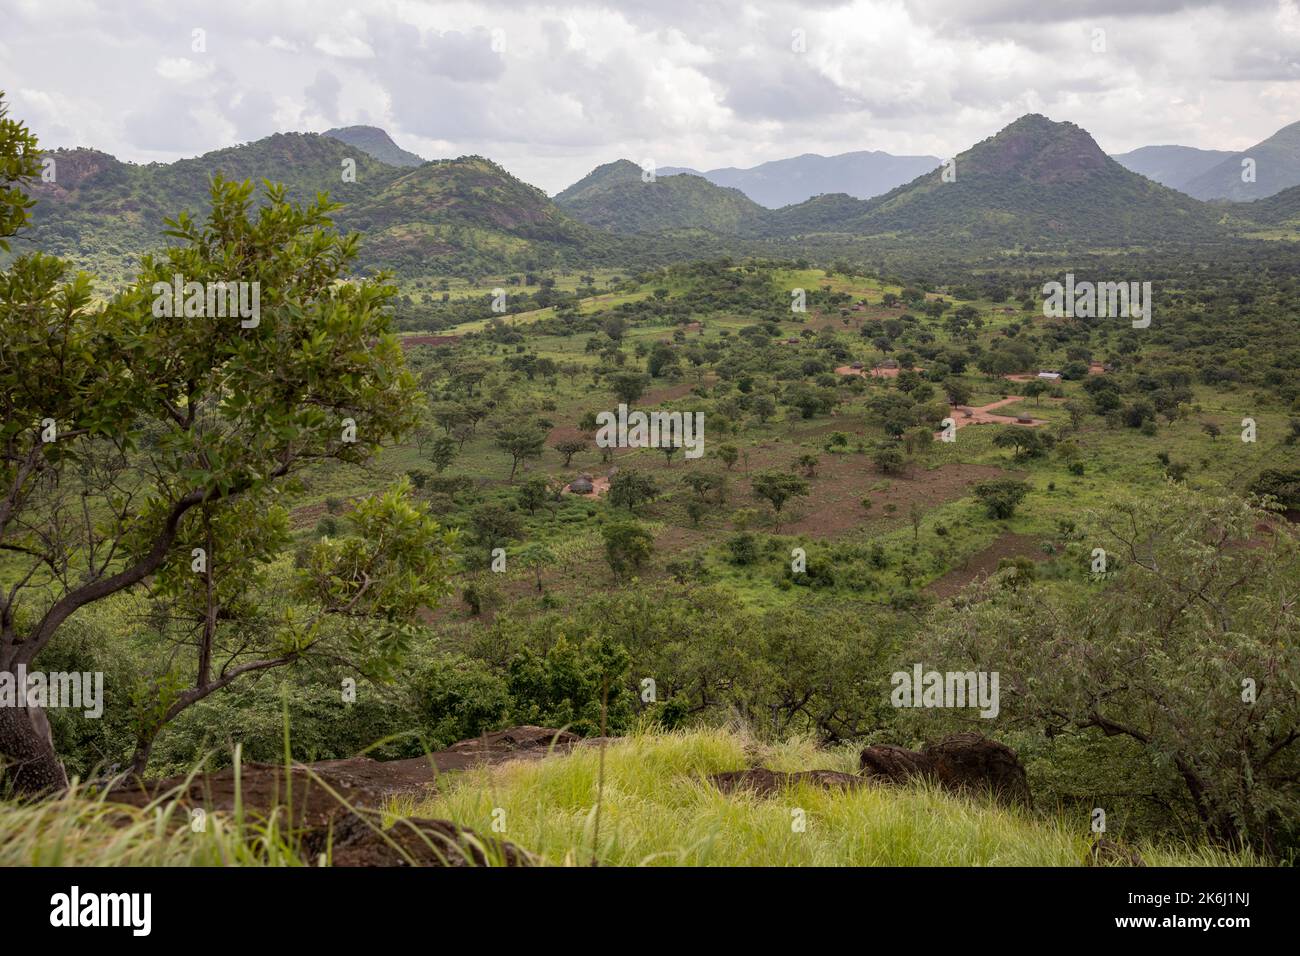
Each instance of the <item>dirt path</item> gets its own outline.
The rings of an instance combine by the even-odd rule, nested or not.
[[[983,550],[968,559],[962,567],[956,568],[927,585],[925,589],[941,600],[952,597],[974,582],[987,577],[996,571],[1002,559],[1023,556],[1039,561],[1047,560],[1040,546],[1041,538],[1036,535],[1008,533],[1000,537]]]
[[[579,742],[577,735],[564,731],[525,725],[461,741],[444,750],[405,760],[379,761],[364,757],[294,765],[287,779],[282,765],[245,763],[240,768],[240,782],[236,789],[233,767],[191,778],[175,777],[118,787],[107,795],[113,801],[142,807],[161,795],[174,792],[181,805],[231,813],[239,799],[245,810],[265,816],[275,807],[291,808],[295,825],[319,826],[331,818],[347,813],[349,808],[380,809],[391,796],[433,792],[441,774],[514,759],[537,759],[552,753],[565,753]]]
[[[1047,420],[1033,419],[1021,421],[1015,416],[993,414],[992,410],[1027,400],[1022,396],[1010,396],[977,408],[964,405],[951,406],[950,415],[957,429],[970,425],[987,424],[998,424],[1017,425],[1021,427],[1038,427],[1048,424]],[[942,431],[935,431],[934,436],[937,440],[942,438]]]

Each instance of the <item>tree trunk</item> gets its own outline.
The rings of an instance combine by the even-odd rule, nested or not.
[[[68,780],[65,771],[54,750],[45,713],[36,708],[0,707],[0,760],[4,766],[4,785],[21,795],[37,795],[68,787]]]

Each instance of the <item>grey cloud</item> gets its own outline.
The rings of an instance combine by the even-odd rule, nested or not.
[[[316,79],[303,90],[308,103],[326,118],[332,120],[339,116],[339,94],[342,88],[342,84],[336,75],[328,69],[322,69],[317,72]]]

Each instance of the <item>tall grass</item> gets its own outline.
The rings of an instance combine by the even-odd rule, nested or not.
[[[1085,829],[1005,810],[984,801],[959,799],[930,788],[862,787],[848,792],[801,785],[769,798],[746,792],[725,795],[706,781],[707,775],[757,764],[780,770],[826,769],[855,772],[858,748],[823,751],[804,739],[766,747],[730,730],[712,730],[662,735],[639,735],[608,745],[599,847],[593,847],[599,748],[583,745],[565,757],[508,763],[471,770],[448,782],[443,792],[430,799],[396,801],[392,813],[448,818],[485,831],[495,818],[505,824],[503,836],[556,865],[587,865],[594,855],[602,865],[775,866],[1081,866],[1088,852],[1089,836]],[[1142,847],[1142,855],[1150,865],[1250,865],[1255,860],[1204,849]],[[802,811],[804,830],[796,829],[797,811]]]
[[[614,865],[759,866],[1070,866],[1084,863],[1089,840],[1082,827],[952,796],[927,787],[898,788],[868,785],[848,791],[800,785],[768,798],[745,792],[724,794],[706,781],[709,774],[759,765],[779,770],[857,770],[857,748],[819,750],[810,740],[796,739],[775,745],[759,743],[741,732],[719,729],[666,734],[637,734],[606,745],[598,843],[596,809],[601,750],[585,743],[566,755],[512,761],[442,776],[436,796],[392,799],[384,814],[389,825],[407,816],[448,819],[488,837],[504,837],[550,865]],[[41,802],[0,802],[0,866],[296,866],[328,861],[303,859],[284,809],[263,820],[238,805],[230,813],[208,813],[201,829],[192,828],[189,810],[177,802],[182,786],[140,808],[110,802],[101,791],[80,784],[61,797]],[[1257,865],[1255,858],[1199,848],[1138,846],[1148,865]]]

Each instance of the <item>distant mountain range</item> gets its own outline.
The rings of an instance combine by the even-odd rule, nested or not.
[[[1188,181],[1182,188],[1190,195],[1203,200],[1225,199],[1237,202],[1248,202],[1269,197],[1293,186],[1300,185],[1300,121],[1285,127],[1266,139],[1244,151],[1233,154]],[[1253,182],[1243,178],[1244,165],[1248,160],[1253,166]]]
[[[350,126],[328,130],[322,135],[336,139],[362,150],[375,159],[395,167],[414,167],[422,164],[426,161],[421,157],[398,146],[384,130],[371,126]]]
[[[1088,245],[1110,247],[1295,227],[1300,221],[1299,123],[1288,127],[1245,154],[1218,155],[1179,147],[1152,147],[1115,158],[1106,156],[1087,132],[1073,124],[1028,114],[954,158],[951,177],[925,157],[891,157],[925,163],[924,172],[872,199],[828,192],[774,209],[702,176],[661,170],[647,183],[639,166],[622,159],[599,167],[552,199],[484,157],[472,156],[426,162],[396,146],[383,130],[358,126],[321,134],[285,133],[168,164],[131,165],[94,149],[54,150],[55,179],[26,186],[34,198],[33,227],[22,244],[60,254],[106,277],[121,276],[143,251],[160,246],[163,220],[185,210],[200,216],[206,211],[211,176],[282,182],[297,201],[309,201],[322,190],[344,206],[334,215],[341,228],[363,231],[362,264],[423,274],[482,275],[603,263],[625,268],[627,260],[757,248],[747,243],[821,236],[867,237],[1000,246]],[[1236,194],[1241,155],[1256,159],[1259,190],[1270,195],[1249,203],[1204,203],[1157,181],[1182,182],[1184,190]],[[356,181],[343,181],[345,160],[355,161]]]
[[[1166,238],[1194,238],[1217,232],[1217,215],[1206,206],[1128,170],[1106,155],[1087,132],[1071,123],[1056,123],[1040,115],[1028,115],[954,158],[950,181],[939,166],[880,196],[865,200],[842,194],[826,194],[775,210],[763,209],[737,192],[691,175],[657,175],[653,183],[642,182],[639,166],[626,161],[605,165],[557,196],[555,201],[578,220],[613,232],[663,234],[695,228],[731,235],[793,236],[814,233],[919,236],[998,242],[1080,241],[1111,244]]]
[[[1233,154],[1227,151],[1202,149],[1176,145],[1144,146],[1126,153],[1112,154],[1111,158],[1130,170],[1168,187],[1181,190],[1191,180],[1215,166]]]
[[[664,177],[680,174],[699,176],[719,186],[736,189],[761,206],[773,209],[801,202],[821,194],[843,193],[855,198],[866,199],[886,192],[939,165],[940,159],[930,156],[900,156],[878,151],[856,151],[828,157],[812,154],[768,162],[749,168],[724,167],[703,172],[684,167],[665,167],[658,170],[658,175]]]

